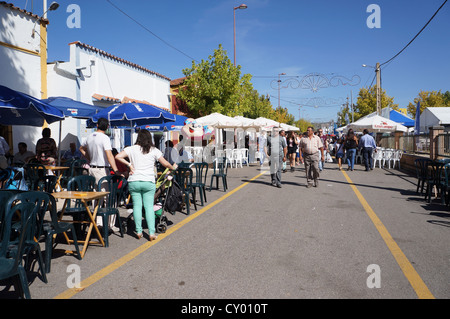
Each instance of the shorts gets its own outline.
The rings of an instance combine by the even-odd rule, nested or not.
[[[292,148],[288,147],[288,154],[294,154],[292,153],[296,154],[297,152],[297,147]]]
[[[342,153],[338,153],[337,155],[336,153],[336,158],[343,158],[344,156],[344,154]]]

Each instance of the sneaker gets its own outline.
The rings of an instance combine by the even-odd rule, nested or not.
[[[278,189],[279,188],[282,188],[282,185],[281,184],[277,184]]]
[[[111,232],[114,233],[119,233],[120,232],[120,228],[116,227],[117,226],[113,226],[111,227],[110,228]]]
[[[314,185],[310,184],[306,184],[308,185],[305,187],[310,188]]]
[[[319,181],[317,180],[315,180],[314,185],[314,187],[318,187],[319,185]]]

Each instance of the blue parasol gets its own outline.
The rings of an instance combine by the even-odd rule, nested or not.
[[[0,85],[0,124],[5,125],[25,125],[29,126],[42,127],[45,121],[50,124],[54,122],[64,120],[64,116],[63,112],[52,106],[38,99],[24,93],[10,89],[10,88]]]
[[[181,130],[185,124],[185,119],[186,121],[187,117],[179,115],[175,115],[175,121],[161,124],[149,124],[136,127],[137,131],[139,129],[144,129],[148,130],[152,132],[171,131],[181,131]]]
[[[42,101],[58,109],[63,112],[65,116],[77,118],[90,118],[94,115],[101,109],[97,106],[92,105],[74,100],[66,97],[51,97]]]
[[[92,124],[96,124],[100,118],[105,118],[109,120],[111,127],[133,127],[150,124],[160,124],[168,122],[175,122],[175,115],[153,105],[138,103],[125,103],[112,106],[104,109],[92,116],[90,120],[88,120],[88,126],[92,126]]]

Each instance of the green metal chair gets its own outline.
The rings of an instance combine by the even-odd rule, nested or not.
[[[428,167],[432,162],[432,160],[428,158],[419,158],[414,161],[417,177],[417,188],[416,193],[419,193],[419,187],[421,190],[421,194],[423,194],[425,184],[427,180],[428,176]]]
[[[49,195],[49,201],[50,222],[45,223],[43,227],[45,234],[45,272],[50,274],[51,266],[51,261],[53,249],[55,248],[54,243],[54,235],[65,233],[70,230],[76,251],[76,257],[81,261],[81,256],[77,239],[74,224],[66,222],[60,222],[58,218],[57,211],[57,206],[55,198],[51,195]]]
[[[213,179],[216,178],[216,189],[218,189],[218,182],[221,177],[224,189],[225,193],[226,192],[228,188],[227,183],[227,168],[228,170],[227,163],[227,158],[225,157],[220,157],[222,158],[217,158],[213,161],[216,161],[215,165],[213,166],[214,168],[213,174],[211,176],[211,182],[209,190],[211,191],[213,182]]]
[[[26,247],[26,241],[33,232],[33,212],[35,205],[26,202],[13,205],[14,198],[11,198],[8,202],[4,220],[4,230],[1,243],[0,244],[0,281],[14,277],[20,280],[14,280],[15,290],[19,292],[21,297],[27,299],[31,299],[26,271],[22,264],[22,260]],[[12,229],[13,219],[19,213],[21,217],[20,227],[14,229],[14,233],[16,230],[20,236],[12,243],[10,238],[13,236],[13,227]],[[15,250],[11,252],[11,244],[15,245]]]
[[[37,163],[29,163],[25,165],[24,166],[25,170],[26,174],[25,173],[25,178],[29,186],[29,190],[35,191],[39,190],[43,190],[46,182],[47,170],[46,170],[44,165]]]
[[[31,221],[32,225],[32,231],[25,239],[25,252],[26,258],[25,269],[31,269],[30,255],[35,252],[38,263],[40,272],[43,282],[47,283],[47,280],[42,253],[39,242],[40,238],[43,233],[44,217],[47,210],[50,199],[48,193],[37,191],[28,191],[26,192],[21,192],[17,193],[11,198],[14,202],[27,203],[33,204],[33,217]],[[17,228],[18,224],[14,224],[12,228]]]
[[[441,200],[442,204],[450,205],[450,162],[446,164],[445,164],[443,168],[444,177],[441,182]]]
[[[195,180],[192,184],[192,187],[200,189],[199,190],[202,207],[204,204],[204,202],[207,202],[206,197],[206,181],[208,170],[208,165],[205,161],[201,163],[194,163],[193,166],[193,171],[195,171]]]
[[[84,205],[81,200],[78,199],[74,201],[68,200],[65,208],[64,215],[68,215],[72,217],[75,222],[75,227],[78,237],[81,238],[82,232],[81,226],[86,216],[86,209]],[[95,191],[96,182],[95,177],[87,175],[81,175],[70,178],[67,184],[67,191]],[[58,212],[58,216],[62,213],[60,212],[62,211]]]
[[[441,182],[443,179],[443,168],[445,164],[442,162],[432,161],[434,162],[428,163],[428,167],[427,171],[428,173],[426,181],[426,187],[425,198],[428,202],[429,204],[431,201],[431,196],[433,188],[436,188],[436,191],[439,192],[441,186]]]
[[[191,168],[181,167],[177,167],[175,174],[175,179],[182,191],[184,195],[184,200],[185,202],[187,215],[191,214],[190,213],[190,195],[192,195],[192,201],[194,205],[195,210],[197,210],[196,201],[196,195],[195,188],[192,186],[193,172]]]
[[[122,239],[124,237],[124,233],[121,221],[120,220],[120,214],[118,208],[118,199],[122,197],[121,194],[123,188],[119,188],[119,184],[124,181],[124,177],[119,175],[111,175],[101,178],[96,189],[100,192],[105,185],[101,185],[107,182],[109,194],[106,198],[105,206],[98,209],[97,216],[102,217],[103,231],[103,239],[105,243],[105,247],[109,247],[109,226],[109,216],[116,216],[116,223],[118,223]]]

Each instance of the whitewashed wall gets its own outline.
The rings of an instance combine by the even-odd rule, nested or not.
[[[23,92],[33,96],[37,98],[41,98],[41,65],[39,53],[40,47],[40,38],[38,33],[40,29],[40,24],[36,22],[36,18],[16,10],[0,5],[0,41],[19,48],[36,52],[36,54],[26,52],[0,44],[0,84],[15,90]],[[17,144],[21,141],[27,143],[28,149],[34,151],[35,144],[41,136],[41,128],[37,128],[21,126],[13,126],[13,144],[11,147],[15,153],[18,151]],[[32,38],[32,33],[33,27],[36,31],[35,36]]]

